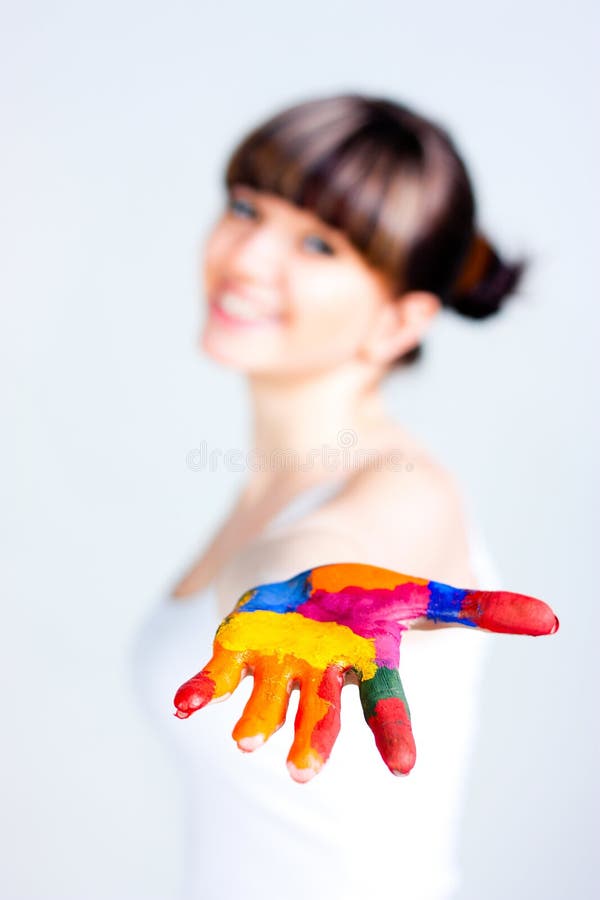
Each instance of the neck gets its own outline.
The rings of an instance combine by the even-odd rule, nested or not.
[[[378,428],[390,421],[379,388],[379,379],[358,367],[347,365],[308,376],[252,375],[248,380],[252,413],[252,431],[250,444],[257,464],[250,478],[250,492],[261,493],[280,482],[311,483],[327,476],[336,478],[346,473],[358,459],[358,449],[376,447],[373,442]]]

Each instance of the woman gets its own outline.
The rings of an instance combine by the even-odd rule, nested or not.
[[[402,668],[419,753],[410,777],[394,779],[379,759],[353,687],[345,688],[340,733],[326,768],[302,787],[286,774],[284,762],[293,737],[295,691],[283,726],[255,753],[240,754],[230,735],[250,696],[252,679],[246,677],[226,703],[214,704],[184,723],[171,715],[174,691],[208,657],[216,628],[245,590],[322,564],[353,560],[455,585],[492,589],[501,585],[492,563],[467,516],[456,480],[384,407],[380,385],[395,365],[415,364],[424,336],[444,306],[478,319],[497,312],[518,283],[525,264],[506,264],[477,228],[473,191],[463,163],[446,130],[404,106],[386,99],[350,94],[313,100],[285,109],[250,133],[233,153],[226,170],[227,203],[205,246],[203,285],[208,309],[201,341],[205,353],[246,375],[253,412],[252,447],[262,464],[254,466],[234,506],[207,547],[149,617],[137,646],[136,665],[140,687],[180,769],[187,798],[183,895],[201,898],[358,898],[382,892],[409,900],[449,898],[458,884],[457,844],[461,797],[473,740],[482,667],[490,635],[473,629],[411,630],[402,643]],[[259,745],[237,731],[237,746],[247,752]]]

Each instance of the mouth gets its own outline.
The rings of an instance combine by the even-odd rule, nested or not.
[[[280,324],[283,320],[283,316],[279,314],[260,306],[257,302],[238,289],[226,285],[212,296],[210,300],[210,313],[219,321],[226,325],[238,327],[253,327]]]

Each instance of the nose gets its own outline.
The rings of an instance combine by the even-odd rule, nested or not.
[[[241,282],[260,285],[265,287],[274,286],[277,281],[285,260],[289,247],[284,237],[273,227],[266,223],[261,223],[239,236],[231,248],[228,269],[228,273],[232,278]]]

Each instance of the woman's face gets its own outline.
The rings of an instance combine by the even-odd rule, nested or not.
[[[385,277],[367,263],[342,232],[327,225],[310,211],[304,210],[273,194],[259,191],[240,184],[230,190],[225,210],[210,232],[204,249],[203,278],[207,312],[201,336],[201,347],[218,360],[241,370],[258,373],[305,373],[334,366],[359,356],[382,305],[393,302]]]

